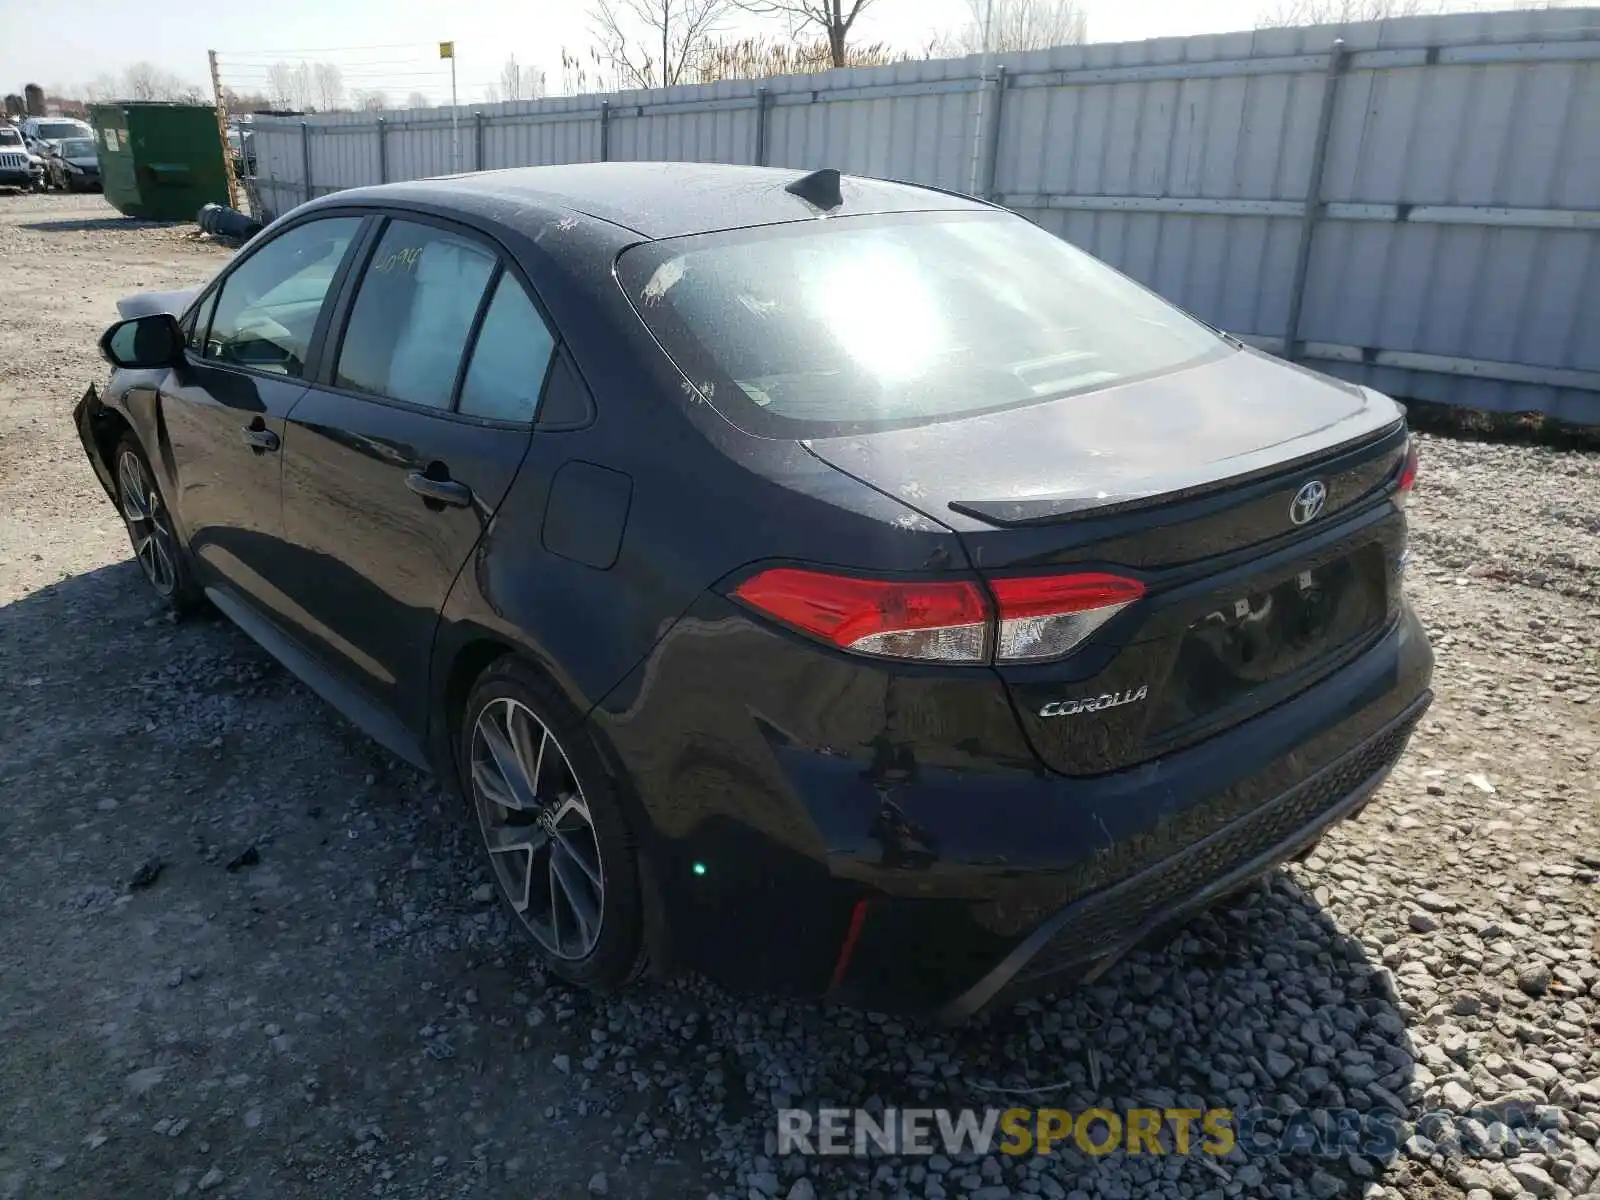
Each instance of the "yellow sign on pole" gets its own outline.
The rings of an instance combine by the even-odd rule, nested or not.
[[[443,41],[439,43],[439,55],[440,59],[454,59],[454,45],[453,41]]]

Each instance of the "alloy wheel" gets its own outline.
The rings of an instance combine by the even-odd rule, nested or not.
[[[604,917],[605,890],[597,834],[579,781],[569,759],[554,735],[527,706],[506,696],[487,703],[476,720],[471,745],[471,784],[476,811],[498,882],[527,929],[546,952],[563,960],[581,960],[595,950]]]
[[[170,596],[176,587],[175,542],[170,522],[159,493],[138,454],[126,449],[119,456],[118,473],[120,504],[137,560],[151,585],[164,597]]]

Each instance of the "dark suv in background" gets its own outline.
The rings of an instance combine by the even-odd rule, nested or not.
[[[93,138],[68,138],[52,145],[44,158],[45,186],[70,191],[97,191],[101,189],[101,179],[96,144]]]

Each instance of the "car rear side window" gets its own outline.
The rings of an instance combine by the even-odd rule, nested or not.
[[[508,273],[501,276],[477,336],[459,400],[459,411],[469,415],[521,422],[532,422],[555,341],[524,288]]]
[[[362,278],[341,346],[335,383],[340,387],[434,408],[448,409],[466,344],[484,292],[497,263],[497,256],[479,243],[435,227],[393,220],[385,231]]]
[[[361,218],[345,217],[307,221],[272,239],[250,255],[223,281],[205,340],[204,357],[216,361],[300,378],[321,310],[334,277],[361,223]]]
[[[837,218],[662,240],[629,249],[619,259],[619,278],[641,317],[705,401],[746,430],[767,436],[823,437],[951,419],[1098,389],[1232,352],[1216,333],[1099,261],[1013,214],[948,212]]]

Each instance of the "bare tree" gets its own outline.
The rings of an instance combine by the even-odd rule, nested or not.
[[[830,43],[820,37],[810,41],[771,39],[758,35],[744,38],[712,41],[693,82],[708,83],[728,79],[752,80],[784,75],[822,72],[835,66]],[[880,42],[847,44],[844,66],[854,67],[886,65],[910,59],[908,54]]]
[[[413,90],[406,96],[405,108],[423,108],[434,107],[427,94],[419,90]]]
[[[379,112],[386,110],[390,107],[387,95],[382,89],[357,89],[353,95],[353,101],[356,108],[362,111]]]
[[[279,61],[267,69],[267,91],[272,96],[275,106],[290,109],[295,109],[294,96],[295,85],[294,68],[290,63]]]
[[[314,81],[310,65],[306,62],[292,63],[280,61],[269,67],[267,75],[267,90],[279,107],[302,112],[313,107],[315,99]]]
[[[127,68],[121,80],[114,84],[120,93],[116,98],[140,101],[197,101],[202,96],[197,86],[186,83],[173,72],[162,69],[147,61],[140,61]]]
[[[732,0],[593,0],[588,14],[605,58],[622,86],[645,88],[691,82]]]
[[[138,101],[150,101],[162,98],[163,83],[161,70],[150,62],[140,62],[128,67],[124,75],[124,82],[127,99]]]
[[[846,47],[848,37],[858,17],[878,0],[734,0],[738,7],[754,15],[782,17],[787,20],[791,36],[800,41],[819,36],[826,38],[834,68],[849,65]]]
[[[344,88],[342,72],[338,65],[330,62],[317,62],[312,69],[314,91],[317,108],[321,111],[332,111],[341,107],[344,99]]]
[[[85,97],[92,103],[117,99],[120,91],[119,80],[112,74],[103,72],[92,79],[82,90]]]
[[[989,27],[987,48],[993,53],[1007,53],[1083,43],[1087,37],[1086,14],[1077,0],[967,0],[974,20],[955,37],[952,48],[956,54],[977,54],[985,49],[984,28],[986,15]]]
[[[1257,17],[1257,27],[1264,28],[1327,24],[1338,25],[1357,22],[1418,15],[1440,11],[1438,0],[1279,0],[1273,8]]]
[[[499,90],[501,98],[507,101],[519,101],[525,98],[523,92],[525,70],[518,64],[514,54],[510,54],[503,66],[499,78]]]
[[[596,47],[590,46],[587,51],[588,59],[586,63],[579,52],[569,51],[563,46],[561,51],[562,71],[561,82],[563,95],[575,95],[590,92],[600,92],[615,90],[605,61]]]
[[[222,88],[223,102],[230,113],[270,111],[273,107],[273,99],[266,92],[240,92],[225,86]]]

